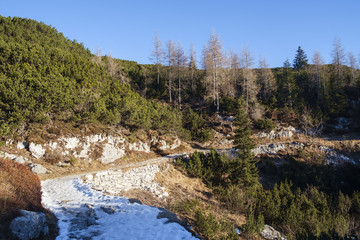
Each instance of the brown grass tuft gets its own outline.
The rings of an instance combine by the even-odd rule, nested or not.
[[[0,234],[6,234],[9,225],[12,219],[17,216],[17,209],[23,209],[31,211],[44,211],[44,210],[41,204],[41,186],[39,178],[31,172],[27,166],[5,159],[0,158]]]

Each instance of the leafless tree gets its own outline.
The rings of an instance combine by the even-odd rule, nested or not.
[[[272,71],[269,67],[265,58],[261,58],[260,56],[259,63],[258,78],[261,86],[262,88],[261,93],[263,100],[270,98],[273,94],[276,88],[276,82],[275,77]]]
[[[175,63],[176,65],[177,71],[178,89],[178,105],[181,110],[181,99],[182,85],[182,81],[184,73],[184,69],[185,69],[187,63],[187,59],[182,46],[181,42],[178,42],[178,44],[176,48],[176,55],[175,53],[176,59]]]
[[[158,32],[156,32],[155,37],[154,45],[154,49],[152,53],[152,59],[156,68],[156,77],[158,85],[160,84],[160,70],[161,62],[163,58],[163,50],[161,41],[159,37]]]
[[[222,45],[219,35],[218,35],[213,31],[208,41],[207,46],[206,45],[203,52],[204,58],[204,64],[206,68],[206,77],[207,83],[210,87],[209,90],[211,93],[217,112],[219,111],[219,90],[220,72],[223,66],[223,62]]]
[[[237,92],[236,92],[239,79],[240,60],[238,54],[233,50],[231,50],[230,53],[229,59],[230,75],[228,87],[229,88],[228,93],[229,91],[229,96],[234,97],[237,95]]]
[[[334,48],[332,53],[333,59],[332,63],[334,64],[336,71],[337,76],[337,80],[336,84],[339,86],[341,86],[341,80],[343,76],[343,66],[345,63],[345,55],[344,50],[342,46],[341,41],[337,38],[335,38],[334,43]]]
[[[176,60],[175,44],[174,44],[172,40],[169,40],[167,44],[166,61],[167,61],[168,73],[168,86],[169,102],[172,103],[172,84],[174,80],[174,68]]]
[[[101,61],[102,56],[102,52],[99,46],[98,45],[95,52],[95,56],[92,58],[92,62],[93,62],[97,64],[101,64],[102,60]]]
[[[197,66],[196,61],[196,54],[195,49],[193,44],[191,44],[190,50],[189,63],[190,81],[191,84],[190,85],[192,91],[196,90],[195,89],[195,79]]]
[[[313,72],[313,77],[312,79],[316,88],[318,97],[319,97],[321,93],[320,92],[322,88],[322,96],[325,97],[327,90],[326,78],[325,75],[324,62],[323,58],[321,56],[320,52],[316,51],[314,54],[313,59],[313,69],[312,74]]]
[[[116,61],[112,56],[111,52],[110,52],[108,57],[107,58],[108,62],[107,63],[107,69],[111,77],[115,78],[117,74],[119,66],[118,65]]]
[[[357,63],[356,57],[354,56],[352,52],[349,52],[348,55],[348,65],[350,68],[350,80],[349,85],[352,86],[355,84],[356,75]]]
[[[256,82],[256,76],[253,71],[252,69],[254,60],[248,48],[244,47],[242,50],[241,55],[241,60],[242,82],[242,93],[244,96],[246,104],[247,109],[249,109],[249,103],[252,102],[256,102],[256,96],[259,90],[259,89]]]
[[[323,129],[323,122],[320,118],[320,120],[313,117],[309,109],[308,108],[304,108],[303,112],[299,120],[300,120],[300,123],[301,127],[305,134],[306,135],[313,137],[318,135],[321,134],[321,133]]]

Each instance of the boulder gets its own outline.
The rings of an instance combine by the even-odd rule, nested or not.
[[[36,174],[45,174],[47,173],[47,169],[41,165],[39,164],[38,164],[31,163],[27,165],[29,166],[31,171]]]
[[[260,234],[261,234],[262,237],[269,240],[273,240],[282,239],[281,233],[276,230],[272,227],[268,225],[264,225],[264,227]]]
[[[100,159],[100,161],[104,164],[112,163],[113,162],[118,159],[122,158],[126,154],[124,149],[119,148],[113,145],[106,143],[105,145],[104,143],[102,155]]]
[[[30,151],[32,156],[38,159],[44,156],[45,154],[45,150],[42,146],[41,144],[30,143],[29,146],[29,151]]]
[[[110,215],[115,213],[116,209],[115,207],[111,206],[102,206],[101,209],[106,213]]]
[[[21,240],[27,240],[31,239],[38,238],[41,234],[46,235],[48,234],[48,227],[46,223],[46,218],[44,213],[38,212],[27,211],[25,210],[20,210],[19,212],[23,215],[21,216],[16,218],[11,222],[10,226],[10,230],[12,234]]]
[[[18,141],[17,144],[17,149],[21,149],[19,150],[24,149],[26,148],[26,142],[24,141]]]
[[[14,158],[13,161],[18,162],[16,163],[24,164],[30,162],[28,159],[22,156],[18,156]]]

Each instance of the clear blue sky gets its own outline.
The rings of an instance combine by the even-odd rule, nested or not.
[[[160,1],[142,0],[133,1],[97,0],[31,0],[0,0],[0,16],[15,16],[34,19],[51,25],[68,37],[82,43],[94,53],[98,45],[104,54],[111,54],[116,58],[132,60],[142,63],[150,63],[150,57],[153,47],[155,33],[157,30],[164,45],[168,40],[181,41],[184,48],[188,50],[192,41],[200,59],[202,49],[208,39],[213,28],[221,38],[225,50],[233,49],[238,53],[243,46],[248,46],[256,60],[260,56],[265,57],[272,67],[281,66],[287,58],[292,62],[298,46],[302,47],[311,61],[314,51],[319,51],[327,63],[331,61],[331,53],[335,37],[339,38],[346,52],[351,51],[358,59],[360,52],[360,0],[354,0],[252,0],[245,1],[241,0],[183,0],[179,1],[165,0]]]

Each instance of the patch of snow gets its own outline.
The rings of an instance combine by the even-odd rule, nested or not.
[[[114,196],[105,195],[98,191],[91,189],[90,185],[82,182],[79,177],[64,177],[42,181],[42,190],[43,194],[42,199],[43,205],[54,213],[58,219],[59,233],[57,240],[66,239],[92,239],[96,240],[105,239],[115,239],[119,240],[138,239],[197,239],[183,227],[176,223],[167,223],[167,219],[157,217],[160,212],[158,208],[142,205],[135,203],[131,203],[125,198]],[[111,210],[112,214],[108,214],[104,209]]]

